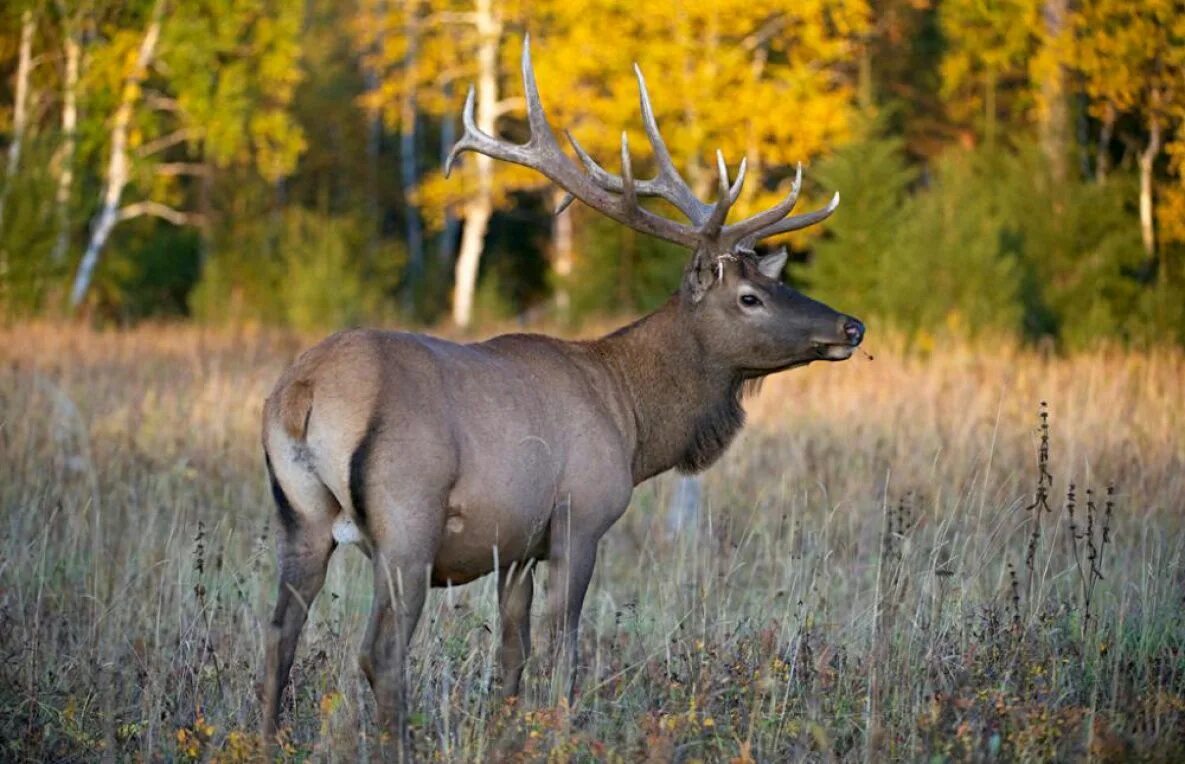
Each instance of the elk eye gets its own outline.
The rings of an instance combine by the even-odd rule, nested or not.
[[[751,293],[746,293],[740,296],[740,302],[743,306],[750,307],[756,307],[761,305],[762,301],[755,295]]]

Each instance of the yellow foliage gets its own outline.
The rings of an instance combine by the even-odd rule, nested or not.
[[[1157,213],[1162,239],[1170,241],[1185,241],[1185,132],[1185,101],[1182,97],[1182,83],[1185,76],[1185,19],[1180,12],[1180,4],[1172,0],[1143,0],[1136,4],[1122,0],[1085,0],[1070,14],[1075,39],[1069,59],[1081,75],[1092,113],[1101,118],[1110,110],[1133,116],[1146,134],[1151,134],[1153,123],[1168,140],[1164,148],[1176,183],[1163,191]]]
[[[535,69],[543,101],[553,128],[570,130],[586,149],[612,171],[618,170],[621,133],[627,131],[639,175],[647,174],[649,152],[641,121],[633,63],[645,73],[656,115],[674,159],[698,193],[709,199],[715,184],[714,151],[721,148],[734,171],[742,158],[748,159],[750,179],[734,213],[738,217],[770,204],[786,190],[775,182],[789,176],[796,161],[806,162],[850,136],[854,113],[851,65],[861,38],[868,32],[870,11],[866,0],[807,0],[790,5],[772,0],[696,0],[680,4],[630,4],[609,0],[575,0],[571,2],[497,3],[494,9],[499,29],[498,87],[501,111],[499,133],[516,141],[526,138],[519,61],[523,33],[531,31]],[[418,13],[368,3],[355,26],[365,45],[375,51],[370,61],[383,75],[364,105],[380,110],[392,125],[400,120],[402,99],[414,98],[418,112],[447,117],[459,113],[467,88],[477,79],[477,34],[471,21],[474,3],[432,0],[416,6]],[[463,161],[447,184],[434,173],[425,177],[417,199],[430,224],[440,224],[445,206],[462,204],[476,189]],[[496,204],[505,204],[511,191],[544,187],[547,181],[534,172],[497,162],[494,187]]]

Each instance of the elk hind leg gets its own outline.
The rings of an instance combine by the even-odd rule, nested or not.
[[[376,701],[378,721],[387,743],[398,745],[397,758],[406,761],[414,759],[408,727],[408,705],[407,692],[410,643],[422,611],[430,581],[431,568],[437,552],[444,512],[442,497],[407,499],[397,505],[373,503],[375,515],[383,519],[372,526],[373,553],[372,558],[374,590],[372,608],[359,660],[360,665],[372,688]],[[368,490],[366,496],[394,495],[398,488],[385,492]],[[393,484],[407,483],[392,479]]]
[[[289,481],[287,491],[277,477],[269,456],[268,471],[279,512],[281,526],[277,541],[277,555],[280,575],[275,609],[268,627],[264,683],[264,708],[262,729],[265,746],[274,742],[278,721],[281,696],[288,682],[297,644],[311,606],[323,586],[329,561],[335,546],[332,534],[332,519],[338,510],[336,502],[326,488],[309,475],[310,480],[294,479]]]

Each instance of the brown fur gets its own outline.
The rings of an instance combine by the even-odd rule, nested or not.
[[[312,382],[306,379],[296,379],[280,390],[278,417],[286,433],[295,440],[304,440],[309,417],[312,409],[314,388]]]
[[[399,670],[428,585],[458,585],[497,570],[500,577],[504,690],[516,694],[526,653],[532,578],[515,573],[546,559],[558,584],[549,593],[553,633],[561,636],[570,684],[574,680],[576,627],[600,537],[626,509],[634,485],[671,468],[695,473],[716,461],[744,424],[743,397],[767,374],[818,360],[847,358],[853,347],[843,328],[850,319],[768,278],[752,257],[731,257],[705,284],[688,281],[661,309],[601,339],[576,343],[539,335],[513,334],[466,346],[416,334],[352,331],[335,335],[306,353],[284,374],[265,406],[263,440],[283,524],[280,538],[281,590],[269,640],[264,733],[271,734],[304,615],[303,608],[315,598],[337,540],[356,540],[374,560],[375,602],[360,662],[377,695],[381,720],[404,730],[405,702]]]

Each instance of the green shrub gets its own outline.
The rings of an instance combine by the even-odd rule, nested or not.
[[[404,254],[392,244],[368,245],[368,225],[347,216],[331,216],[295,207],[235,229],[233,236],[224,234],[203,269],[202,278],[190,301],[195,315],[206,321],[251,320],[281,324],[303,329],[321,329],[347,326],[365,322],[377,322],[394,311],[393,292]]]

